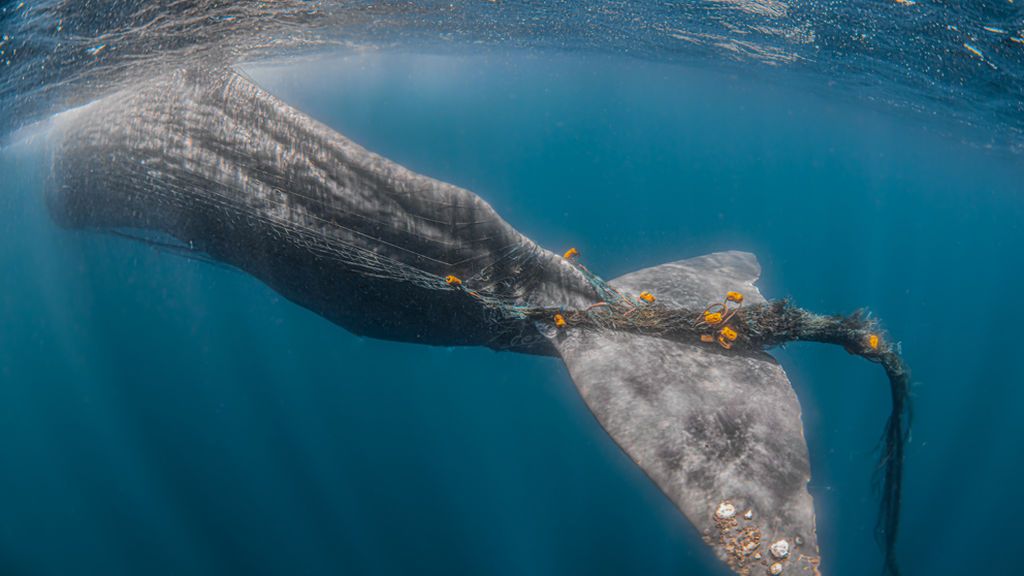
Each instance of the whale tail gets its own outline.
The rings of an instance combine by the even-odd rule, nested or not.
[[[570,328],[559,332],[553,340],[585,402],[609,434],[683,512],[717,554],[737,572],[746,573],[757,565],[768,571],[774,563],[786,564],[786,574],[816,574],[819,560],[813,501],[807,490],[810,467],[798,400],[781,365],[764,352],[735,353],[696,342],[691,344],[643,334]],[[609,285],[623,294],[650,291],[666,308],[699,309],[730,291],[742,292],[749,304],[765,302],[754,284],[761,271],[754,255],[745,252],[724,252],[641,270],[610,281]]]

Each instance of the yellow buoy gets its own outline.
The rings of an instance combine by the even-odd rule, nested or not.
[[[453,275],[448,275],[445,279],[446,283],[450,286],[460,286],[462,283],[461,279]]]
[[[722,322],[723,318],[721,313],[715,312],[706,311],[704,315],[704,319],[707,324],[712,325],[716,325]]]
[[[567,251],[563,255],[563,259],[569,260],[579,256],[579,252],[574,246]]]
[[[553,318],[555,325],[559,328],[563,328],[566,326],[566,322],[562,314],[555,314]]]
[[[640,299],[646,302],[651,303],[655,301],[655,297],[648,291],[644,291],[639,294]]]
[[[873,350],[878,350],[880,342],[879,336],[875,334],[870,334],[868,337],[868,343],[869,347]]]

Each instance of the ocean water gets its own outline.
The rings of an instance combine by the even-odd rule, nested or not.
[[[728,574],[685,519],[605,434],[581,401],[561,361],[485,350],[434,348],[359,338],[294,305],[243,273],[102,234],[61,230],[51,222],[41,197],[46,168],[31,145],[12,144],[0,157],[0,574],[538,574]],[[728,248],[753,251],[762,264],[761,291],[822,313],[869,308],[898,340],[913,372],[915,420],[908,452],[898,557],[906,575],[1018,574],[1014,534],[1024,506],[1015,496],[1024,463],[1019,327],[1024,315],[1014,299],[1024,291],[1024,164],[1014,148],[983,137],[1010,129],[984,114],[969,122],[861,98],[848,85],[786,69],[662,61],[597,52],[467,49],[430,52],[395,50],[297,58],[246,65],[246,71],[270,91],[357,142],[412,169],[477,192],[514,226],[547,248],[579,247],[587,266],[608,279],[639,268]],[[803,343],[775,351],[801,397],[825,575],[879,573],[881,556],[872,537],[877,502],[871,490],[876,444],[889,408],[888,385],[878,367],[831,347]]]

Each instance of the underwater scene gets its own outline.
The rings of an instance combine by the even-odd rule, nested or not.
[[[1024,347],[1014,332],[1024,319],[1016,298],[1024,292],[1024,4],[1010,0],[772,0],[426,1],[4,0],[0,2],[0,575],[25,575],[930,575],[1021,574],[1016,532],[1024,512],[1018,493],[1024,468]]]

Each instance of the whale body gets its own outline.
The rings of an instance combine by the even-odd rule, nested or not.
[[[782,367],[767,352],[725,353],[717,347],[592,328],[549,331],[516,311],[526,308],[583,309],[602,302],[602,288],[584,268],[537,245],[499,217],[485,201],[467,190],[414,173],[363,148],[273,96],[234,70],[196,67],[172,71],[106,97],[62,119],[55,127],[45,199],[53,218],[66,228],[158,233],[256,277],[292,301],[359,335],[444,346],[467,345],[561,357],[589,408],[612,438],[690,521],[719,557],[738,574],[819,574],[819,558],[813,501],[807,489],[811,469],[796,395]],[[761,270],[754,255],[741,252],[723,252],[637,271],[606,283],[621,293],[653,292],[663,305],[699,309],[730,291],[741,291],[751,303],[765,302],[755,285]]]

